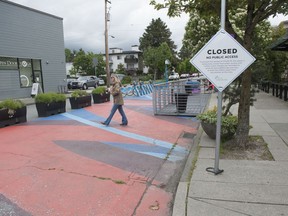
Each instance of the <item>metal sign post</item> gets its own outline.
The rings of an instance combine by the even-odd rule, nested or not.
[[[221,136],[221,130],[222,112],[222,89],[220,90],[218,90],[218,96],[217,113],[217,120],[216,137],[216,142],[215,157],[214,170],[212,171],[210,170],[213,168],[209,167],[206,170],[209,172],[213,172],[216,175],[221,173],[225,170],[220,170],[219,167],[219,154],[220,150]]]
[[[214,168],[209,167],[205,170],[212,172],[216,175],[224,171],[219,169],[219,157],[221,137],[221,130],[222,108],[222,93],[227,86],[231,83],[247,68],[255,61],[255,58],[229,34],[225,30],[225,20],[226,2],[225,0],[221,0],[221,28],[208,42],[190,61],[198,70],[204,74],[211,83],[217,88],[218,92],[217,117],[216,142],[215,157],[215,161]]]
[[[209,167],[206,169],[208,172],[212,172],[216,175],[221,173],[225,170],[222,169],[221,171],[219,168],[219,158],[221,138],[221,134],[222,110],[222,88],[220,87],[221,89],[218,89],[218,94],[217,113],[217,119],[216,138],[216,143],[215,156],[214,169],[215,170],[211,171],[211,167]],[[221,0],[221,29],[225,29],[225,18],[226,4],[226,0]]]

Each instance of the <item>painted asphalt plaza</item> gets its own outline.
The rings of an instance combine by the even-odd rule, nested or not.
[[[108,127],[99,123],[109,115],[112,105],[112,101],[76,110],[67,109],[65,113],[38,119],[35,106],[31,105],[27,106],[29,115],[26,123],[1,128],[0,157],[0,215],[95,215],[106,216],[117,215],[121,216],[134,215],[151,215],[164,216],[171,215],[176,188],[190,149],[193,144],[193,138],[197,133],[199,124],[195,117],[159,116],[154,116],[151,95],[137,97],[125,97],[124,109],[129,122],[127,127],[120,126],[121,116],[117,112]],[[70,106],[67,100],[66,107]]]

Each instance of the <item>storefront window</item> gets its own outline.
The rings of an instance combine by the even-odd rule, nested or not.
[[[41,71],[41,61],[39,60],[34,59],[32,60],[33,62],[33,69],[39,71]]]
[[[31,87],[33,83],[32,67],[31,60],[32,59],[19,59],[19,65],[20,77],[20,81],[21,87]]]
[[[33,83],[39,83],[43,86],[42,79],[42,75],[41,60],[37,59],[16,58],[10,57],[4,57],[0,56],[0,73],[2,69],[3,70],[19,70],[20,84],[22,88],[28,87],[32,87]]]

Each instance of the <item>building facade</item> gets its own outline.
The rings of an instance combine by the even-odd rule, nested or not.
[[[38,83],[43,92],[57,92],[60,85],[64,84],[66,78],[64,37],[63,30],[63,19],[59,17],[36,10],[28,7],[4,0],[0,0],[0,62],[0,100],[8,98],[21,98],[30,97],[33,83]]]
[[[109,51],[109,68],[111,73],[115,72],[118,68],[118,65],[121,64],[123,65],[125,69],[128,74],[132,75],[136,74],[136,71],[141,71],[145,73],[147,69],[144,67],[143,58],[143,52],[139,50],[138,46],[137,45],[133,45],[130,51],[124,51],[120,48],[110,48]],[[104,58],[105,60],[105,55]]]

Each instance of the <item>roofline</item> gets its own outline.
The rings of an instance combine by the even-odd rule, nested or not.
[[[35,12],[45,15],[55,18],[62,20],[64,19],[61,17],[56,16],[42,11],[31,8],[23,5],[19,4],[6,0],[0,0],[0,2],[1,2],[12,5],[22,8]]]
[[[144,52],[140,51],[124,51],[120,53],[109,53],[109,55],[120,55],[135,54],[141,54]],[[105,55],[104,53],[103,55]]]
[[[270,47],[271,50],[276,51],[288,51],[288,45],[287,47],[288,39],[288,32],[287,34],[275,41]]]

